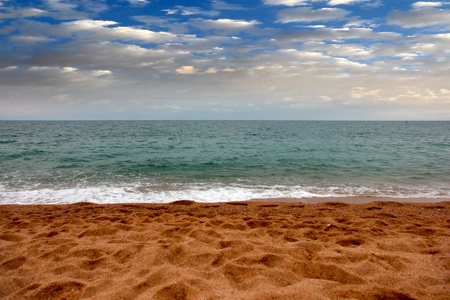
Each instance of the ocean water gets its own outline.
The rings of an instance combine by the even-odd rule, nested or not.
[[[291,198],[349,196],[418,197],[433,199],[450,198],[450,122],[384,122],[240,121],[0,121],[0,204],[15,203],[19,204],[70,203],[85,201],[101,203],[163,203],[183,199],[205,202],[238,201],[259,198]]]

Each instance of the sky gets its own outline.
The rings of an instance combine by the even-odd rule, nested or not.
[[[125,0],[119,1],[99,0],[51,0],[29,1],[0,0],[0,120],[11,120],[236,120],[450,120],[450,1],[334,0]]]

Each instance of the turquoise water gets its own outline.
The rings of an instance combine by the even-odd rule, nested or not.
[[[13,203],[68,203],[87,201],[103,203],[136,202],[158,203],[184,199],[206,202],[248,200],[254,198],[263,198],[365,195],[376,196],[442,198],[450,196],[450,122],[330,122],[291,121],[179,121],[0,121],[0,204]]]

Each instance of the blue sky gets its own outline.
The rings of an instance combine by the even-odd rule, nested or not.
[[[0,119],[226,119],[357,120],[450,120],[450,1],[324,0],[258,0],[254,1],[220,0],[186,1],[164,0],[129,0],[125,1],[53,0],[29,1],[0,0]]]

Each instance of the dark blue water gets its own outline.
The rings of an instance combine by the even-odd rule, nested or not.
[[[80,201],[89,201],[106,203],[125,202],[167,202],[182,199],[210,202],[244,200],[259,198],[366,195],[375,196],[440,198],[450,197],[450,122],[320,122],[298,121],[178,121],[63,121],[59,122],[1,121],[0,126],[0,203],[70,203]]]

